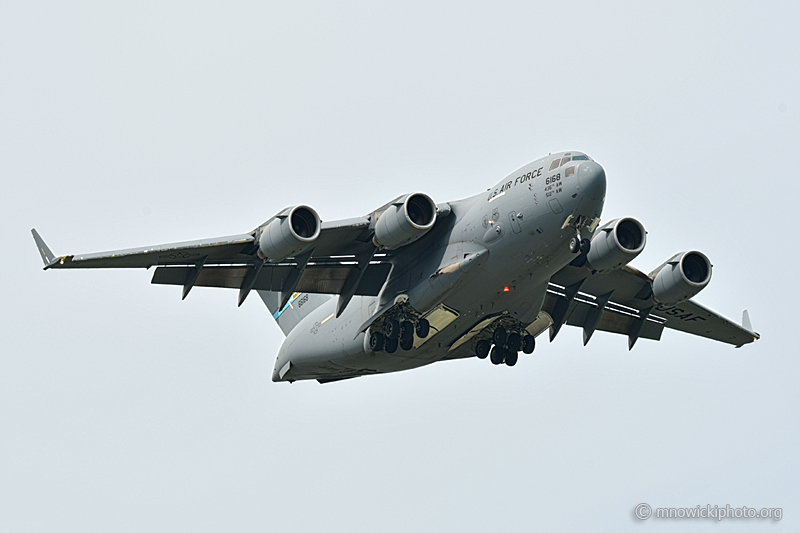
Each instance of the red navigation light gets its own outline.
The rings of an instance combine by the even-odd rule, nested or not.
[[[503,291],[504,292],[510,292],[510,288],[508,286],[504,286]]]

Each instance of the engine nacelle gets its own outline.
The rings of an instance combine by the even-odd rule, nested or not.
[[[319,217],[315,210],[307,206],[301,205],[285,209],[271,220],[267,225],[262,228],[259,240],[259,257],[272,262],[278,262],[288,258],[297,256],[311,246],[320,234],[321,222]]]
[[[613,220],[599,228],[592,239],[590,249],[587,255],[587,262],[593,270],[602,271],[618,268],[628,263],[641,253],[646,243],[646,232],[642,224],[634,218],[627,217]]]
[[[663,304],[672,305],[685,301],[698,293],[710,282],[712,266],[707,257],[698,251],[690,251],[676,254],[657,269],[653,283],[653,296],[656,301]]]
[[[374,230],[374,242],[376,246],[381,246],[389,250],[394,250],[417,240],[430,230],[435,223],[437,216],[437,207],[430,197],[422,193],[414,193],[400,198],[394,202],[378,217]]]

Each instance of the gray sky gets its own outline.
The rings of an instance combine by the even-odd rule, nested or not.
[[[615,2],[561,2],[404,3],[392,8],[371,2],[323,3],[4,2],[0,8],[0,235],[3,243],[0,378],[0,519],[4,531],[483,531],[671,529],[707,529],[706,521],[637,521],[632,508],[641,501],[656,507],[724,506],[783,507],[782,529],[798,529],[800,457],[796,289],[798,182],[792,171],[800,139],[800,8],[797,2]],[[440,202],[477,194],[528,162],[554,151],[584,150],[604,166],[609,180],[604,219],[635,215],[649,231],[647,249],[633,264],[648,272],[678,250],[699,249],[715,264],[712,283],[696,300],[737,321],[746,306],[763,340],[740,349],[666,330],[661,343],[643,340],[629,354],[625,338],[599,332],[584,349],[577,328],[565,328],[551,345],[542,337],[535,353],[510,369],[474,359],[321,386],[315,383],[273,384],[269,376],[283,336],[258,297],[237,309],[235,291],[196,289],[181,303],[179,288],[149,285],[151,273],[133,270],[44,272],[28,229],[36,226],[56,254],[88,252],[246,232],[287,205],[308,203],[326,220],[362,215],[403,192],[424,191]],[[756,522],[728,519],[724,530],[750,529]]]

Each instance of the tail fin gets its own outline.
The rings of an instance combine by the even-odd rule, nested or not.
[[[334,295],[327,294],[305,293],[295,292],[284,307],[280,309],[280,293],[272,291],[256,290],[272,314],[285,336],[304,318],[314,310],[324,303],[335,297]]]
[[[31,230],[34,239],[43,261],[46,269],[50,264],[55,263],[55,256],[38,233],[35,228]]]

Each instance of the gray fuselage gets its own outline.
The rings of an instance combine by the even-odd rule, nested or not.
[[[524,166],[486,191],[465,199],[440,205],[446,214],[426,238],[406,246],[392,257],[392,271],[380,295],[376,297],[355,296],[340,317],[335,317],[337,296],[314,295],[316,307],[290,331],[278,354],[272,379],[276,381],[291,381],[303,379],[330,379],[404,370],[426,365],[439,360],[472,356],[474,352],[468,343],[456,352],[450,350],[454,343],[488,316],[507,315],[524,324],[531,323],[539,315],[549,278],[575,259],[567,243],[579,232],[589,238],[594,227],[587,222],[599,219],[604,204],[606,180],[603,168],[580,152],[566,152],[545,157]],[[454,319],[407,351],[372,353],[365,344],[364,324],[380,310],[398,299],[407,297],[407,303],[422,314],[443,305]],[[470,268],[448,269],[469,257],[478,258]],[[573,159],[550,170],[556,160],[566,156]]]

